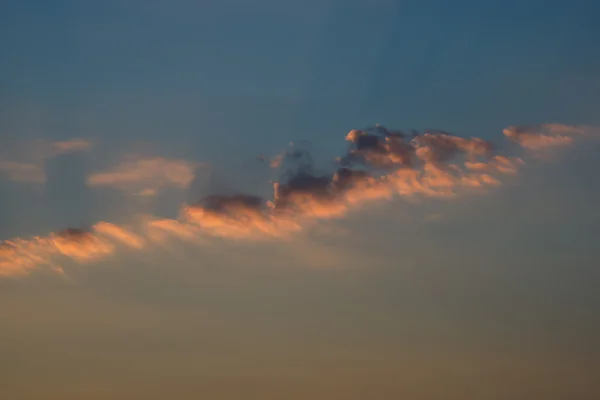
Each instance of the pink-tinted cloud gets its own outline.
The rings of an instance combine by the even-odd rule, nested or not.
[[[151,241],[162,244],[174,238],[181,239],[188,241],[196,241],[200,238],[201,234],[199,227],[189,224],[184,220],[182,221],[170,219],[161,219],[149,218],[145,225],[144,230]]]
[[[118,164],[106,171],[91,174],[87,179],[87,185],[97,187],[108,187],[129,193],[145,196],[154,196],[167,187],[182,189],[188,188],[195,176],[195,172],[198,165],[194,163],[176,159],[170,159],[162,157],[130,157],[123,160]]]
[[[499,156],[495,156],[488,162],[475,162],[465,161],[464,165],[468,170],[477,171],[494,172],[494,171],[506,174],[516,174],[520,166],[524,165],[524,163],[520,158],[514,157]]]
[[[145,241],[142,236],[139,235],[124,227],[109,223],[105,222],[102,222],[95,224],[93,228],[98,234],[107,236],[115,240],[128,247],[136,249],[140,249],[145,246]]]
[[[584,137],[595,136],[596,132],[589,126],[575,126],[559,124],[544,124],[533,126],[513,126],[506,128],[503,132],[505,136],[527,149],[536,151],[565,146],[571,144],[576,138]]]
[[[435,164],[447,162],[460,153],[466,156],[470,160],[474,160],[479,157],[487,157],[491,155],[492,151],[492,146],[490,142],[477,138],[472,138],[468,139],[451,135],[443,132],[437,133],[426,133],[413,139],[417,157],[429,164]]]
[[[46,266],[56,271],[62,271],[59,262],[60,256],[80,263],[100,259],[114,251],[113,244],[90,232],[79,230],[70,229],[43,237],[36,237],[29,239],[16,239],[3,242],[0,246],[0,275],[11,276],[27,275],[32,269],[42,266]]]
[[[92,146],[92,142],[88,140],[82,139],[71,139],[71,140],[55,142],[51,144],[51,152],[54,152],[55,155],[57,155],[75,152],[82,152],[91,150]]]
[[[5,241],[0,244],[0,276],[22,276],[41,266],[47,267],[55,271],[62,272],[61,262],[65,260],[69,260],[83,264],[100,260],[112,254],[120,247],[138,250],[142,249],[147,243],[141,235],[135,233],[129,228],[105,222],[99,222],[89,230],[75,229],[71,228],[42,237],[35,237],[27,239],[19,238]]]

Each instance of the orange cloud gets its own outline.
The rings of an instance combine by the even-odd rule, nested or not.
[[[417,157],[426,162],[432,164],[448,161],[459,153],[466,155],[471,161],[478,157],[488,157],[492,151],[492,147],[490,142],[477,138],[468,139],[450,135],[446,133],[441,132],[439,133],[426,133],[413,139]]]
[[[488,162],[475,162],[465,161],[464,166],[469,170],[478,171],[499,172],[505,174],[517,174],[519,166],[525,164],[520,158],[514,157],[499,156],[495,156]]]
[[[192,241],[197,240],[201,233],[199,228],[183,221],[181,221],[170,219],[149,219],[146,223],[145,227],[148,237],[155,242],[163,243],[172,238],[177,238]]]
[[[371,202],[399,197],[408,199],[417,197],[450,198],[500,185],[502,176],[516,174],[524,163],[520,158],[492,154],[493,150],[489,142],[477,138],[465,139],[437,131],[412,136],[379,128],[373,131],[351,131],[345,138],[355,146],[340,160],[345,164],[333,174],[317,174],[304,163],[283,181],[274,183],[272,201],[248,194],[208,196],[196,204],[183,207],[179,219],[146,218],[136,227],[127,227],[100,221],[89,231],[71,229],[43,237],[9,240],[0,244],[0,274],[8,276],[26,275],[39,266],[46,266],[60,272],[60,259],[87,262],[102,259],[121,249],[140,250],[149,248],[148,244],[163,244],[174,238],[195,242],[211,237],[251,240],[281,240],[317,225],[319,221],[340,217]],[[166,186],[187,187],[193,178],[195,164],[156,157],[129,159],[107,172],[89,176],[89,184],[113,186],[125,190],[146,191],[151,194]],[[503,134],[528,148],[537,149],[590,133],[588,129],[553,124],[532,128],[508,127]],[[303,151],[285,153],[292,158],[307,158]],[[364,168],[351,167],[354,163]]]
[[[35,238],[29,240],[17,238],[12,240],[3,241],[0,245],[0,276],[21,276],[29,274],[33,270],[42,265],[49,265],[48,257],[50,253],[51,245],[43,239]]]
[[[116,240],[125,245],[131,248],[137,249],[141,249],[145,244],[144,239],[140,236],[123,227],[113,224],[105,222],[99,222],[93,226],[93,230],[98,233],[109,237]]]
[[[502,130],[505,136],[527,149],[536,151],[569,145],[573,142],[574,138],[582,136],[589,136],[592,132],[591,127],[585,126],[574,126],[559,124],[544,124],[535,126],[512,126]]]
[[[114,245],[108,241],[88,232],[70,229],[57,233],[53,233],[46,237],[36,237],[29,239],[16,239],[3,242],[0,246],[0,275],[9,276],[26,275],[39,266],[46,266],[56,271],[62,271],[57,258],[63,257],[81,263],[100,259],[114,251]]]
[[[90,261],[95,260],[112,253],[114,250],[114,244],[109,241],[102,238],[89,232],[70,229],[50,236],[51,243],[59,254],[80,262]]]

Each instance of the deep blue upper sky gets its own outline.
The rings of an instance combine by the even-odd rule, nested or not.
[[[598,46],[600,5],[596,0],[556,1],[408,1],[374,0],[281,2],[273,0],[245,1],[79,1],[5,0],[0,7],[0,139],[93,137],[102,139],[98,146],[112,152],[138,151],[133,143],[150,142],[156,154],[210,162],[230,180],[249,181],[247,165],[259,154],[275,155],[291,141],[308,140],[314,152],[332,158],[344,150],[343,136],[348,130],[378,123],[396,128],[443,129],[461,135],[501,140],[501,131],[506,125],[549,122],[600,124],[600,51]],[[68,187],[58,191],[64,198]]]
[[[565,123],[596,122],[599,99],[600,52],[597,45],[600,30],[596,22],[600,7],[595,0],[559,1],[314,1],[302,2],[252,1],[102,1],[19,1],[4,1],[0,15],[2,59],[0,88],[3,109],[23,108],[49,110],[54,120],[41,135],[110,135],[122,130],[131,135],[184,140],[192,135],[204,146],[215,147],[234,136],[238,145],[249,145],[254,137],[274,139],[279,146],[290,138],[338,140],[345,130],[377,122],[395,126],[457,130],[465,134],[494,135],[506,124],[560,120]],[[2,135],[13,135],[20,132],[3,129]]]

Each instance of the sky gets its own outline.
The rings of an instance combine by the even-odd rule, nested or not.
[[[4,0],[0,5],[0,396],[9,399],[160,399],[165,398],[264,399],[400,398],[419,399],[591,399],[600,397],[600,345],[599,242],[600,54],[598,48],[600,4],[592,0],[470,1],[329,0],[296,2],[268,0],[78,1]]]

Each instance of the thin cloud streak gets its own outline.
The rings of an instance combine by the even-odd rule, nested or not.
[[[194,179],[198,165],[184,160],[170,159],[163,157],[144,157],[132,156],[124,159],[118,164],[106,171],[92,174],[87,178],[87,185],[94,187],[107,187],[137,195],[146,196],[154,196],[167,187],[182,189],[187,189]]]
[[[576,139],[587,137],[598,137],[598,130],[584,125],[574,126],[552,123],[533,126],[513,126],[506,128],[503,132],[505,136],[528,150],[539,151],[569,145]]]
[[[0,156],[0,175],[9,181],[33,184],[42,184],[46,182],[47,176],[44,167],[45,161],[60,156],[78,152],[86,152],[92,149],[93,143],[88,140],[75,138],[65,141],[49,142],[45,141],[30,143],[26,143],[26,152],[28,156],[26,161],[15,161],[5,156]]]
[[[70,140],[64,141],[60,141],[52,143],[50,153],[54,156],[76,152],[82,152],[91,150],[93,146],[92,142],[88,140],[75,138]]]

